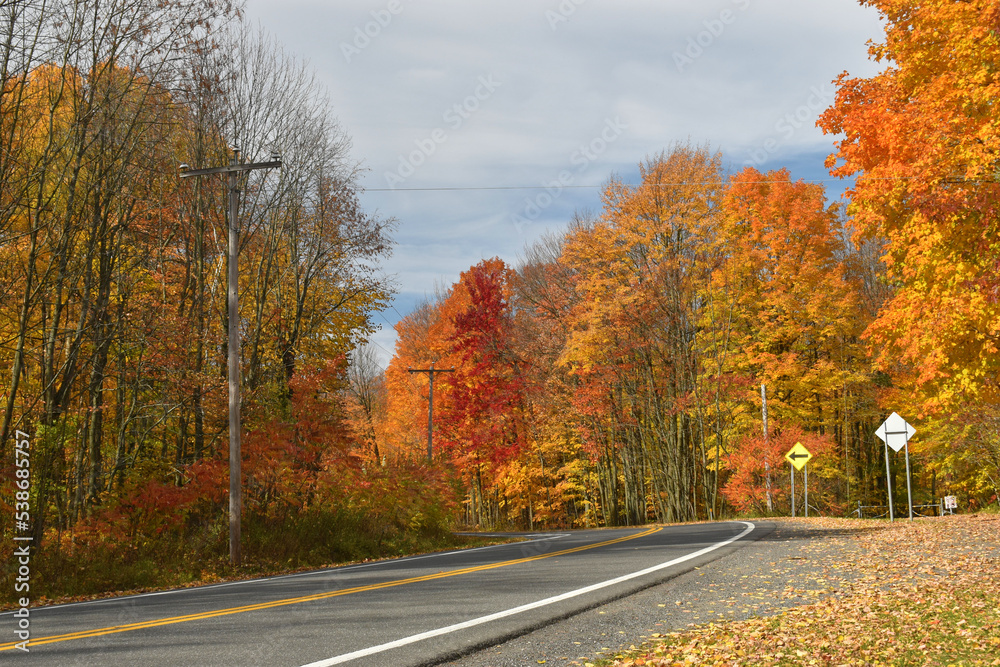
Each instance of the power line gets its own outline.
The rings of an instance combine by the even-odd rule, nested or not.
[[[395,306],[394,303],[390,303],[389,305],[396,313],[400,318],[402,320],[405,316],[401,314]]]
[[[594,189],[604,187],[599,185],[552,185],[548,186],[541,185],[537,186],[475,186],[465,187],[461,186],[439,187],[405,188],[363,188],[367,192],[401,192],[405,191],[414,192],[464,191],[495,191],[518,190],[553,189]]]
[[[608,185],[571,185],[553,184],[549,185],[484,186],[458,186],[395,188],[361,188],[365,192],[434,192],[457,191],[502,191],[525,190],[604,189]],[[681,181],[677,182],[649,183],[624,183],[620,185],[634,188],[652,186],[672,187],[685,186],[728,185],[731,181]],[[835,178],[826,179],[772,180],[740,181],[740,183],[751,184],[798,183],[817,184],[833,182],[843,182],[847,179]],[[868,180],[887,181],[910,180],[918,178],[914,176],[902,176],[878,177],[862,176],[855,180]]]
[[[396,355],[392,352],[391,352],[372,339],[370,338],[365,340],[366,344],[370,344],[376,346],[384,352],[390,356],[390,360]],[[381,365],[376,363],[376,366],[384,373],[388,368],[382,368]]]

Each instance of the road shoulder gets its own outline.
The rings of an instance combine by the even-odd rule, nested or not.
[[[611,657],[658,635],[683,630],[692,625],[770,615],[838,593],[853,574],[834,565],[852,557],[860,547],[851,537],[864,528],[848,529],[840,522],[828,525],[817,521],[777,520],[757,523],[761,530],[761,536],[720,558],[682,573],[627,597],[538,629],[532,632],[445,664],[457,667],[519,667],[529,664],[551,664],[582,665],[595,658]]]

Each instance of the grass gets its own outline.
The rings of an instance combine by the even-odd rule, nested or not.
[[[494,544],[510,540],[453,535],[444,525],[411,526],[392,521],[376,522],[362,513],[330,515],[311,513],[282,522],[245,520],[243,530],[243,564],[236,568],[228,562],[228,524],[221,520],[181,539],[174,535],[122,543],[101,539],[74,544],[66,541],[57,547],[55,539],[31,557],[31,606],[38,606],[209,584],[221,581],[256,578],[429,552]],[[14,586],[10,582],[0,603],[0,610],[15,608]],[[8,577],[13,580],[13,561],[8,566]]]

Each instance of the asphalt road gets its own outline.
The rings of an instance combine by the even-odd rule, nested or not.
[[[0,615],[0,663],[40,665],[295,665],[424,665],[449,660],[643,589],[730,553],[761,532],[747,521],[663,527],[595,530],[529,536],[526,542],[391,560],[300,574],[30,610],[30,654],[13,649],[15,620],[10,613]]]

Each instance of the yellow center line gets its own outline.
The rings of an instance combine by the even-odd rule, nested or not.
[[[571,548],[546,554],[418,576],[304,596],[192,614],[139,622],[34,639],[29,640],[29,646],[33,646],[100,636],[193,621],[290,605],[316,601],[357,593],[382,589],[500,568],[583,551],[645,537],[663,529],[654,527],[640,533],[617,538],[598,543]],[[14,649],[18,642],[0,645],[0,651]]]

